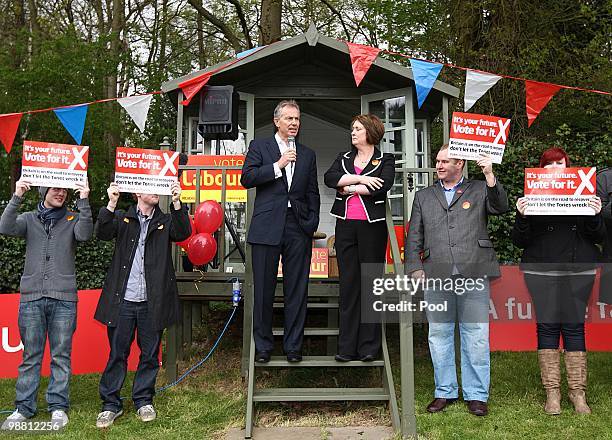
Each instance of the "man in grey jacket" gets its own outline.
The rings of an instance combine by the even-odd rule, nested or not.
[[[489,278],[500,275],[499,265],[487,229],[488,215],[502,214],[508,210],[508,198],[502,186],[493,174],[491,157],[483,156],[477,161],[485,177],[485,181],[463,178],[464,160],[448,159],[448,145],[444,145],[436,157],[436,169],[439,181],[416,193],[411,213],[406,260],[406,271],[416,278],[426,281],[425,298],[432,306],[438,306],[445,310],[427,313],[429,325],[429,344],[434,370],[435,390],[434,399],[427,407],[428,412],[439,412],[458,398],[458,388],[455,360],[454,339],[455,321],[459,322],[461,345],[462,392],[470,413],[479,416],[486,416],[490,379],[489,327],[488,317],[489,301]]]
[[[77,242],[89,240],[93,233],[93,223],[88,199],[89,189],[87,183],[77,189],[79,196],[77,203],[79,213],[68,212],[66,208],[68,189],[39,187],[41,199],[36,210],[18,215],[18,209],[31,185],[27,181],[18,180],[14,194],[0,219],[0,234],[26,238],[25,268],[19,285],[21,294],[18,321],[21,339],[24,347],[23,360],[19,367],[16,385],[16,410],[3,422],[2,429],[14,429],[15,425],[35,415],[37,408],[36,404],[43,354],[47,337],[49,341],[51,360],[51,374],[46,396],[52,423],[59,428],[68,423],[67,411],[69,407],[69,382],[71,371],[72,337],[76,327],[76,314],[77,292],[75,269],[75,254]]]

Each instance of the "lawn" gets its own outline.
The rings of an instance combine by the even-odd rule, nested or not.
[[[563,439],[612,439],[612,353],[590,353],[589,358],[589,383],[588,398],[594,413],[589,416],[576,416],[565,397],[563,403],[563,413],[557,417],[546,416],[542,409],[544,392],[541,388],[535,353],[492,353],[492,385],[489,416],[480,418],[470,415],[463,403],[455,404],[440,414],[429,415],[424,408],[431,399],[433,387],[432,370],[424,339],[424,330],[417,326],[415,334],[416,344],[416,360],[415,371],[417,422],[419,434],[427,439],[511,439],[520,438]],[[243,427],[246,389],[240,375],[240,329],[235,322],[215,354],[183,383],[158,395],[155,401],[159,419],[146,425],[136,418],[131,401],[126,400],[125,413],[108,431],[95,428],[95,418],[101,407],[97,390],[98,374],[73,377],[71,388],[72,405],[69,426],[54,438],[69,439],[208,439],[220,439],[229,427]],[[385,406],[366,403],[298,404],[258,404],[256,422],[257,426],[305,426],[382,425],[391,423]],[[378,386],[378,373],[364,369],[326,370],[294,369],[265,372],[258,377],[259,385],[298,386]],[[225,311],[209,324],[212,328],[195,331],[197,341],[189,351],[190,360],[181,364],[181,372],[201,358],[213,341],[206,336],[210,332],[215,336],[226,315]],[[14,380],[0,380],[0,409],[10,409],[14,398]],[[397,338],[391,333],[389,343],[394,365],[398,366]],[[129,375],[123,395],[128,397],[133,375]],[[41,410],[34,420],[48,420],[47,413]],[[39,392],[39,407],[45,409],[44,392]],[[2,438],[32,438],[2,433]],[[164,382],[163,369],[158,379],[160,387]],[[45,377],[40,388],[44,391],[47,381]],[[399,368],[395,368],[395,377],[399,378]]]

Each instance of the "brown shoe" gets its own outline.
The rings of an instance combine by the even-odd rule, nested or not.
[[[547,397],[544,409],[547,414],[552,415],[557,415],[561,413],[561,401],[560,384],[561,380],[560,365],[560,353],[558,349],[540,349],[538,352],[538,357],[542,383],[545,389]]]
[[[591,410],[588,406],[586,398],[587,378],[587,353],[579,351],[575,352],[571,352],[565,351],[565,362],[567,377],[569,399],[573,403],[576,414],[591,414]]]
[[[428,412],[432,413],[436,413],[441,411],[449,405],[457,401],[456,397],[452,399],[438,398],[434,398],[434,399],[426,408]]]
[[[488,414],[488,410],[487,403],[485,402],[480,401],[476,400],[470,400],[472,401],[467,401],[467,404],[469,412],[474,415],[479,416],[485,416]]]

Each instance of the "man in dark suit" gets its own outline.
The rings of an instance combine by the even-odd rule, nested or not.
[[[454,338],[455,323],[458,318],[461,338],[462,393],[471,414],[482,416],[488,413],[487,404],[490,380],[489,327],[488,319],[489,299],[489,278],[500,276],[500,271],[495,252],[487,230],[487,215],[502,214],[508,210],[508,198],[502,186],[493,175],[491,157],[483,156],[477,162],[485,175],[485,181],[466,179],[463,175],[465,160],[448,159],[448,145],[444,145],[435,159],[438,181],[429,187],[417,192],[413,203],[408,238],[408,251],[406,257],[406,270],[415,278],[422,278],[426,281],[425,300],[434,305],[446,306],[446,310],[427,313],[429,325],[429,346],[434,368],[435,390],[434,400],[426,407],[429,412],[439,412],[459,397],[455,361]],[[436,282],[444,279],[445,288]]]
[[[284,334],[283,345],[288,361],[299,362],[302,358],[301,353],[305,320],[312,237],[318,226],[319,221],[320,199],[317,178],[316,156],[312,150],[299,143],[293,145],[300,126],[300,111],[297,103],[292,100],[279,102],[274,112],[275,135],[270,138],[253,140],[250,144],[242,171],[241,184],[246,188],[256,188],[256,198],[247,240],[252,247],[252,262],[254,278],[254,301],[253,326],[256,349],[256,362],[268,362],[273,348],[272,320],[275,289],[280,255],[283,263],[284,315]]]
[[[602,206],[601,213],[605,223],[607,231],[607,239],[604,245],[604,262],[601,274],[600,285],[600,290],[599,301],[610,304],[612,304],[612,168],[606,168],[598,173],[597,178],[597,194],[602,201]]]

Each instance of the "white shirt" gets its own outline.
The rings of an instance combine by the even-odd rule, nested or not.
[[[288,189],[291,188],[292,181],[294,168],[294,162],[290,163],[284,168],[286,173],[287,179]],[[280,149],[281,155],[289,149],[287,143],[282,140],[277,132],[274,137]],[[275,174],[275,178],[282,178],[282,171],[279,166],[277,162],[273,164]],[[287,206],[291,207],[290,201]]]

